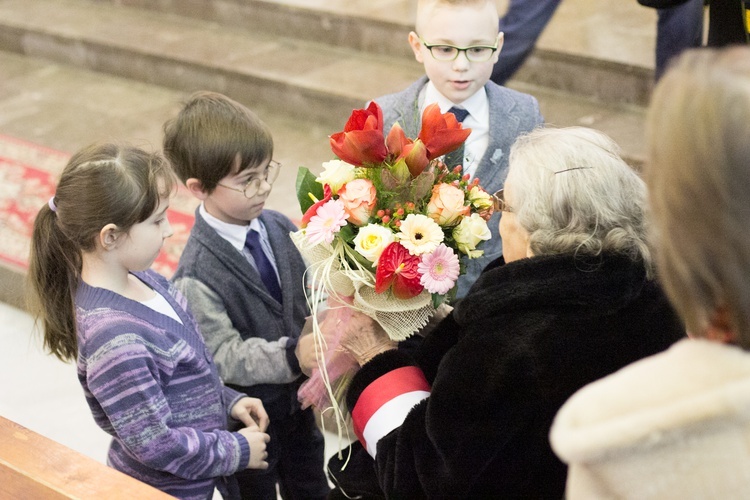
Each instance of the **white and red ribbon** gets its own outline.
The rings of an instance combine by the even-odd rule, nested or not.
[[[375,457],[377,442],[394,429],[402,424],[411,409],[430,395],[430,388],[421,370],[413,365],[393,370],[380,377],[373,382],[363,391],[351,413],[355,433],[370,455]]]

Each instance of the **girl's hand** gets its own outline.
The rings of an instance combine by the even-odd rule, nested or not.
[[[253,469],[268,469],[268,464],[267,459],[268,455],[266,448],[267,444],[270,440],[270,436],[268,434],[258,431],[256,426],[252,428],[248,427],[239,430],[238,432],[246,438],[250,447],[250,457],[246,468]]]
[[[242,422],[247,428],[259,430],[264,432],[267,428],[270,421],[261,401],[257,398],[243,397],[232,407],[230,415],[234,419]]]

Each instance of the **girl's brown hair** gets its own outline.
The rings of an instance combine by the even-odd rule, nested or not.
[[[77,352],[77,335],[74,298],[81,277],[82,255],[95,250],[97,236],[103,227],[111,223],[116,225],[120,231],[126,232],[134,225],[147,219],[157,207],[161,197],[168,195],[174,187],[174,178],[168,164],[161,155],[144,151],[135,147],[113,144],[100,144],[86,147],[72,156],[63,171],[52,202],[43,206],[35,219],[31,244],[28,279],[28,303],[30,311],[43,326],[45,348],[63,361],[75,360]]]

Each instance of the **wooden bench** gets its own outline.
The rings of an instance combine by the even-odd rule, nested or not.
[[[0,417],[0,498],[26,498],[38,500],[56,499],[146,499],[165,500],[173,497],[30,430],[10,420]]]

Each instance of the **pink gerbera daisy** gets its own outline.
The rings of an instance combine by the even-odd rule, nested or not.
[[[430,293],[445,294],[453,287],[460,274],[459,260],[457,255],[446,245],[441,243],[437,247],[432,253],[423,255],[421,261],[418,266],[418,271],[421,275],[420,282]]]
[[[305,230],[308,240],[315,245],[324,242],[329,244],[333,241],[335,234],[340,231],[340,228],[347,225],[347,215],[343,203],[339,200],[330,200],[318,208],[316,213],[310,219]]]

